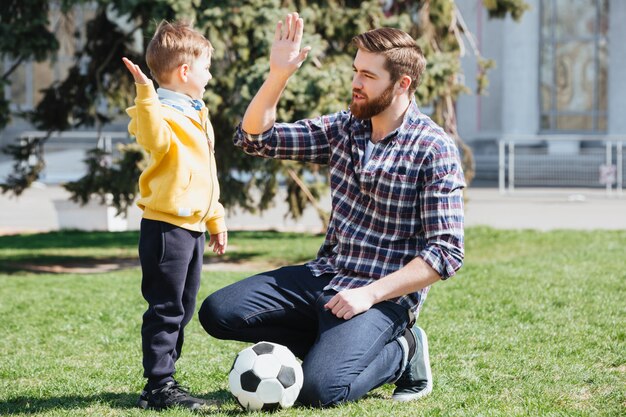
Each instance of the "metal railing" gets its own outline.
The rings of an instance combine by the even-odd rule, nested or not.
[[[516,188],[527,186],[536,187],[564,187],[605,188],[607,194],[623,194],[625,165],[623,156],[626,143],[626,136],[604,135],[508,135],[499,140],[499,152],[498,173],[500,194],[513,193]]]

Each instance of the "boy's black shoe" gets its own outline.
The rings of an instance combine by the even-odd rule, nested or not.
[[[151,391],[147,390],[147,385],[143,390],[137,403],[140,408],[149,409],[160,410],[177,406],[192,410],[200,409],[205,404],[204,400],[197,398],[191,396],[186,388],[183,388],[174,381],[171,381],[162,387]]]
[[[138,408],[144,409],[144,410],[148,408],[148,393],[149,391],[148,384],[146,384],[143,389],[136,404]]]
[[[403,402],[419,399],[429,394],[432,390],[433,382],[429,358],[428,345],[426,334],[421,328],[414,326],[401,337],[406,339],[400,342],[407,353],[407,364],[400,378],[395,382],[396,388],[391,399]]]

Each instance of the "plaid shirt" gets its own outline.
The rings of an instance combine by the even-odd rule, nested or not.
[[[364,286],[401,268],[415,258],[420,257],[445,279],[452,277],[461,266],[464,254],[463,233],[464,212],[462,190],[465,184],[458,151],[452,140],[427,116],[421,113],[413,100],[406,113],[402,125],[376,145],[368,162],[362,163],[366,144],[371,135],[371,121],[359,121],[346,111],[294,123],[276,123],[270,130],[258,135],[247,134],[239,127],[233,141],[248,154],[271,158],[286,159],[329,165],[332,206],[331,218],[324,242],[316,259],[307,264],[316,277],[325,273],[335,274],[326,288],[338,291]],[[393,300],[417,314],[426,297],[429,287]]]

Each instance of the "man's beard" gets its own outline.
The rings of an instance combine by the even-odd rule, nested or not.
[[[370,119],[388,108],[392,101],[394,85],[392,82],[379,96],[371,100],[367,99],[363,104],[356,104],[353,100],[349,107],[350,110],[354,117],[361,120],[365,120]],[[359,90],[355,89],[354,92],[360,95],[364,94]]]

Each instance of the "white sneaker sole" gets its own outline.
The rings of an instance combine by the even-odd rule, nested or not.
[[[395,401],[402,402],[406,402],[420,399],[428,395],[432,392],[433,385],[432,372],[431,370],[429,353],[428,342],[425,332],[419,327],[416,328],[420,333],[420,338],[424,353],[425,357],[425,365],[427,377],[427,386],[422,390],[418,392],[414,393],[408,393],[394,394],[391,398]]]

